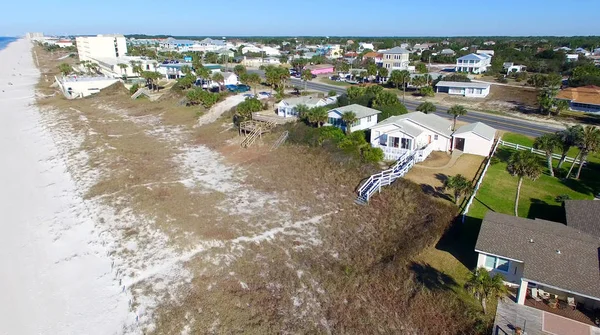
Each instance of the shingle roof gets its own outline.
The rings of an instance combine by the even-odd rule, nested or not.
[[[436,86],[443,87],[449,87],[470,88],[488,88],[492,85],[490,83],[476,82],[463,82],[445,81],[441,81],[436,84]]]
[[[407,54],[411,53],[407,50],[403,48],[399,47],[395,47],[388,50],[382,51],[381,52],[381,53],[386,54]]]
[[[340,115],[346,112],[354,112],[357,118],[362,118],[373,115],[381,113],[381,111],[370,108],[361,105],[355,104],[336,108],[329,111],[337,111]]]
[[[543,220],[532,220],[488,211],[483,221],[475,248],[478,251],[516,260],[524,263],[523,278],[579,294],[600,299],[600,278],[599,261],[600,239],[578,231],[560,223]]]
[[[472,132],[483,138],[490,140],[494,140],[496,132],[497,130],[485,124],[480,122],[475,123],[468,124],[462,126],[455,131],[454,136],[470,132]]]
[[[594,200],[566,200],[564,204],[567,226],[585,233],[599,237],[600,237],[600,201]]]
[[[433,114],[425,114],[421,112],[413,112],[402,115],[393,116],[383,121],[378,123],[375,127],[388,124],[395,124],[401,128],[405,128],[413,133],[406,132],[412,136],[417,136],[423,131],[417,126],[420,126],[429,129],[447,137],[450,137],[452,133],[450,129],[451,123],[450,121]]]
[[[319,103],[322,99],[314,96],[300,96],[302,97],[297,97],[293,98],[285,99],[280,102],[281,103],[287,104],[289,106],[305,105],[309,107],[312,107]]]
[[[586,86],[569,88],[562,90],[557,94],[556,99],[564,99],[573,101],[573,102],[589,104],[600,105],[600,87],[592,85]]]

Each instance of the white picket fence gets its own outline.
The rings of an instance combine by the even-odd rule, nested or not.
[[[544,156],[546,155],[545,151],[526,146],[500,140],[500,144],[507,147],[518,150],[522,150],[529,151],[536,154]],[[575,159],[576,158],[568,157],[569,156],[565,157],[565,162],[574,163]],[[553,156],[552,154],[553,159],[560,159],[562,155],[554,153]],[[579,163],[579,159],[577,162]]]
[[[493,148],[488,157],[485,165],[479,178],[478,179],[473,191],[470,197],[463,210],[462,215],[462,223],[465,223],[465,218],[474,199],[482,183],[486,173],[490,165],[492,157],[493,157],[496,151],[498,146],[504,141],[500,140],[497,140],[493,147]],[[521,149],[516,149],[519,150]]]

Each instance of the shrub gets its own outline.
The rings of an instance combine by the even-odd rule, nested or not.
[[[380,117],[380,121],[384,120],[392,116],[400,115],[408,113],[408,111],[406,107],[402,104],[398,102],[398,103],[399,104],[374,107],[376,109],[381,111]]]
[[[569,200],[571,199],[569,195],[567,194],[562,194],[564,195],[560,195],[555,198],[555,200],[556,202],[561,203],[567,200]]]
[[[328,92],[328,96],[331,97],[336,96],[337,94],[337,92],[333,90],[331,90]]]
[[[503,75],[501,74],[496,77],[496,81],[500,83],[506,83],[508,82],[507,78]]]
[[[332,126],[327,126],[319,128],[318,129],[318,142],[322,144],[324,142],[329,140],[330,141],[336,144],[340,143],[345,137],[345,135],[343,131],[339,128]]]
[[[374,148],[370,146],[368,146],[363,149],[362,153],[362,157],[365,162],[376,163],[382,161],[384,158],[384,153],[382,149],[380,148]]]
[[[133,95],[139,88],[139,86],[136,82],[129,90],[130,94]]]
[[[419,92],[421,96],[429,97],[433,97],[435,94],[433,88],[429,86],[427,86],[419,89]]]

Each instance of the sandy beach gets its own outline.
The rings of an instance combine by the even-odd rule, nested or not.
[[[1,268],[0,335],[23,334],[109,334],[122,333],[124,325],[135,316],[129,313],[128,298],[112,270],[112,263],[100,232],[95,230],[94,217],[72,179],[65,162],[65,158],[58,149],[49,130],[34,103],[35,89],[39,76],[31,51],[31,43],[21,38],[0,52],[0,150],[5,158],[0,166],[0,260]]]

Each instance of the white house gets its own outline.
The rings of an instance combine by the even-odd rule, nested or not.
[[[487,67],[491,66],[491,62],[492,56],[485,54],[480,54],[473,53],[457,58],[455,70],[457,72],[468,72],[476,74],[480,74],[487,71]]]
[[[439,52],[439,55],[448,56],[453,56],[457,53],[454,50],[447,48],[443,49]]]
[[[452,122],[433,114],[425,114],[421,112],[413,112],[402,115],[393,116],[371,127],[370,140],[371,145],[382,149],[386,159],[391,160],[397,159],[408,151],[413,151],[426,148],[427,152],[436,151],[449,151],[451,147],[451,139],[452,133],[451,128]]]
[[[439,81],[436,86],[436,92],[443,93],[447,93],[450,95],[460,95],[466,97],[470,97],[483,98],[487,96],[490,92],[491,84],[482,82],[461,82]]]
[[[505,62],[504,64],[503,62],[503,67],[508,74],[512,73],[523,72],[526,70],[526,66],[522,65],[517,65],[512,62]]]
[[[573,207],[579,211],[570,214],[569,202],[577,203],[583,201],[565,201],[566,224],[538,219],[534,220],[488,211],[482,222],[475,248],[478,254],[477,267],[485,267],[492,275],[501,274],[508,285],[518,287],[517,303],[523,305],[528,300],[532,301],[553,298],[561,301],[572,308],[596,309],[600,307],[600,280],[598,251],[600,247],[599,236],[570,223],[573,216],[587,217],[590,227],[597,226],[597,218],[600,213],[598,206],[600,202],[583,200],[584,203]],[[588,208],[596,205],[596,210]]]
[[[78,54],[80,60],[89,60],[103,58],[118,58],[127,55],[127,45],[126,38],[122,35],[96,35],[98,36],[80,37],[76,37],[76,42]]]
[[[347,125],[342,120],[343,113],[352,112],[356,115],[356,121],[350,127],[350,132],[368,129],[377,124],[377,120],[378,116],[381,112],[377,110],[356,104],[352,104],[344,107],[338,107],[328,111],[328,122],[324,125],[329,125],[337,127],[347,132]]]
[[[495,52],[494,50],[486,50],[480,49],[482,50],[477,50],[476,53],[479,54],[484,54],[492,56],[494,56]]]
[[[202,40],[194,43],[190,46],[190,51],[215,52],[221,49],[233,46],[222,40],[217,40],[209,38],[206,38]]]
[[[577,61],[579,58],[579,54],[566,54],[566,61],[568,62]]]
[[[584,55],[585,56],[590,56],[591,54],[591,52],[583,48],[579,47],[575,49],[575,53]]]
[[[82,98],[100,92],[100,90],[105,88],[119,81],[119,79],[107,77],[90,77],[73,75],[66,77],[55,77],[56,83],[66,98],[69,99]]]
[[[116,58],[91,58],[88,60],[98,65],[100,71],[105,75],[110,77],[119,78],[124,76],[131,77],[138,77],[139,75],[133,71],[132,61],[140,65],[143,71],[154,71],[158,69],[158,62],[149,58],[136,56],[121,56]],[[123,63],[127,67],[122,68],[118,65]]]
[[[281,117],[298,117],[298,113],[297,108],[300,105],[304,105],[309,108],[319,107],[328,105],[337,102],[337,97],[320,98],[313,96],[302,96],[293,98],[285,99],[277,104],[277,115]]]
[[[360,42],[359,45],[359,50],[367,50],[367,49],[375,51],[375,47],[374,47],[373,43]]]
[[[475,122],[477,123],[468,124],[458,128],[453,134],[452,145],[453,145],[453,149],[462,151],[464,153],[485,156],[489,155],[493,146],[497,130],[481,122]]]

